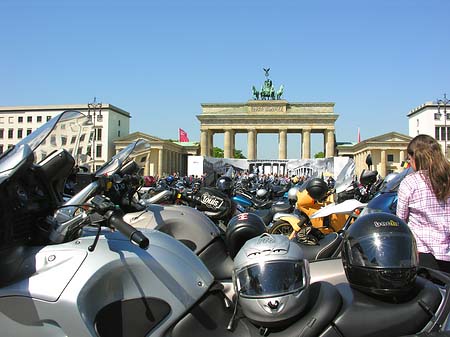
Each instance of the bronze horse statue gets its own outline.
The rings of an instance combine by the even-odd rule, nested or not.
[[[282,84],[277,92],[276,97],[277,101],[278,100],[280,99],[283,93],[284,87]]]
[[[260,94],[260,93],[258,90],[257,91],[255,86],[252,86],[252,91],[254,99],[259,100]]]

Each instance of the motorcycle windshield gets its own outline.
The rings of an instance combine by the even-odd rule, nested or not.
[[[354,179],[355,164],[353,160],[349,160],[336,178],[335,185],[335,189],[336,193],[340,193],[344,191],[350,186],[351,186]]]
[[[78,111],[66,111],[54,117],[30,134],[4,153],[0,158],[0,184],[11,176],[26,162],[30,155],[34,155],[33,162],[39,162],[46,158],[49,154],[62,147],[65,147],[71,139],[75,140],[69,152],[73,154],[79,152],[78,147],[80,145],[81,131],[87,120],[85,116]]]
[[[394,192],[398,191],[398,188],[400,184],[404,177],[406,177],[409,173],[413,172],[413,168],[409,167],[397,175],[391,180],[382,188],[381,193],[390,192]]]
[[[109,176],[118,172],[122,168],[125,163],[127,163],[129,158],[133,158],[141,152],[148,150],[150,146],[148,142],[142,139],[140,139],[130,144],[123,149],[114,156],[111,159],[95,172],[95,176],[98,177],[105,176]]]

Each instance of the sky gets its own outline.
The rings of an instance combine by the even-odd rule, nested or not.
[[[201,104],[245,102],[252,98],[251,86],[260,87],[265,80],[263,68],[270,68],[270,76],[276,88],[284,84],[283,98],[290,102],[335,102],[337,142],[356,142],[359,127],[362,140],[393,131],[408,134],[407,114],[411,109],[450,93],[450,0],[309,0],[246,1],[242,0],[215,1],[211,0],[190,1],[114,0],[1,0],[0,8],[0,106],[66,104],[86,104],[93,101],[112,104],[131,113],[130,132],[140,131],[163,139],[177,139],[179,127],[186,131],[191,141],[199,141]],[[258,158],[278,158],[277,134],[258,136]],[[300,154],[300,135],[288,134],[288,158],[297,159]],[[247,154],[246,135],[236,137],[236,148]],[[322,151],[322,138],[313,135],[312,154]],[[223,134],[214,137],[215,146],[223,147]]]

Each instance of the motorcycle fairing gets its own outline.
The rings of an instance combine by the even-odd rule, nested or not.
[[[137,323],[153,329],[152,336],[162,336],[164,331],[178,320],[191,307],[197,302],[210,287],[213,282],[213,277],[202,262],[185,246],[166,234],[152,230],[142,230],[150,241],[149,250],[143,250],[131,243],[120,233],[103,230],[95,250],[89,253],[75,274],[66,285],[56,302],[52,302],[36,298],[31,295],[13,296],[5,291],[0,298],[0,325],[4,335],[31,335],[35,337],[54,336],[66,336],[89,337],[97,335],[95,329],[95,323],[102,320],[96,316],[107,306],[120,301],[125,301],[140,300],[155,304],[165,302],[171,308],[156,327],[151,321]],[[68,252],[75,250],[85,253],[93,242],[96,229],[86,230],[85,235],[78,240],[57,245],[59,250]],[[130,320],[129,314],[134,311],[126,311],[121,319],[124,324]],[[42,280],[42,284],[52,284],[55,279],[48,277]],[[155,308],[149,308],[148,313],[156,313]],[[17,310],[17,306],[25,306],[26,310]],[[59,266],[55,266],[55,274],[60,270]]]

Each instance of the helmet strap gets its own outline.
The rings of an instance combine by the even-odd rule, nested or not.
[[[235,318],[237,311],[238,303],[239,299],[240,291],[237,291],[237,294],[234,307],[233,313],[228,324],[227,329],[229,331],[233,331],[233,327]]]

